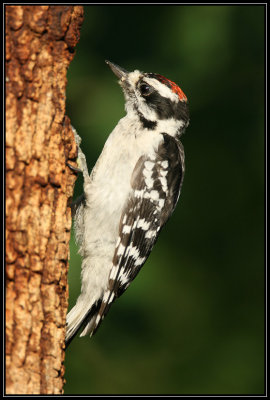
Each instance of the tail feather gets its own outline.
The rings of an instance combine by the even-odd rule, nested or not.
[[[90,309],[86,308],[84,303],[80,302],[75,305],[70,311],[67,315],[67,327],[65,343],[67,348],[79,330],[89,324],[90,321],[97,312],[100,306],[100,300],[92,305]],[[81,336],[84,336],[84,334],[88,333],[86,329],[82,332]]]

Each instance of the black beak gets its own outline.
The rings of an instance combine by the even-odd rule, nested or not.
[[[109,61],[105,60],[105,61],[109,66],[115,75],[120,79],[125,78],[128,74],[129,73],[128,71],[113,63]]]

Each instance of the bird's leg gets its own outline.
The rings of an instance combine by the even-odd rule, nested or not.
[[[86,158],[80,147],[81,139],[74,127],[72,127],[72,131],[73,131],[76,143],[78,147],[78,154],[77,161],[78,167],[76,167],[67,162],[66,164],[71,170],[75,172],[82,173],[84,178],[85,179],[89,178],[88,168],[87,167]]]

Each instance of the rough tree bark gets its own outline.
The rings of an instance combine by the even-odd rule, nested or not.
[[[76,158],[76,148],[69,120],[65,115],[65,94],[67,69],[74,55],[74,49],[79,39],[79,31],[83,18],[83,8],[79,6],[17,6],[6,6],[6,207],[6,394],[58,394],[63,392],[64,374],[64,346],[65,324],[68,294],[67,274],[71,223],[71,211],[67,204],[72,195],[76,177],[66,165],[66,160]]]

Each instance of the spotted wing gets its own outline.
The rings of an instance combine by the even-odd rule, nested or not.
[[[94,333],[107,312],[114,299],[120,296],[127,288],[136,276],[148,257],[156,241],[161,229],[164,225],[172,213],[175,207],[179,196],[184,174],[184,151],[181,143],[167,134],[163,134],[164,139],[155,155],[151,157],[143,156],[139,159],[134,169],[131,181],[132,190],[122,214],[119,226],[119,237],[117,242],[113,259],[113,263],[109,278],[108,288],[103,297],[102,302],[95,321],[93,332]]]

